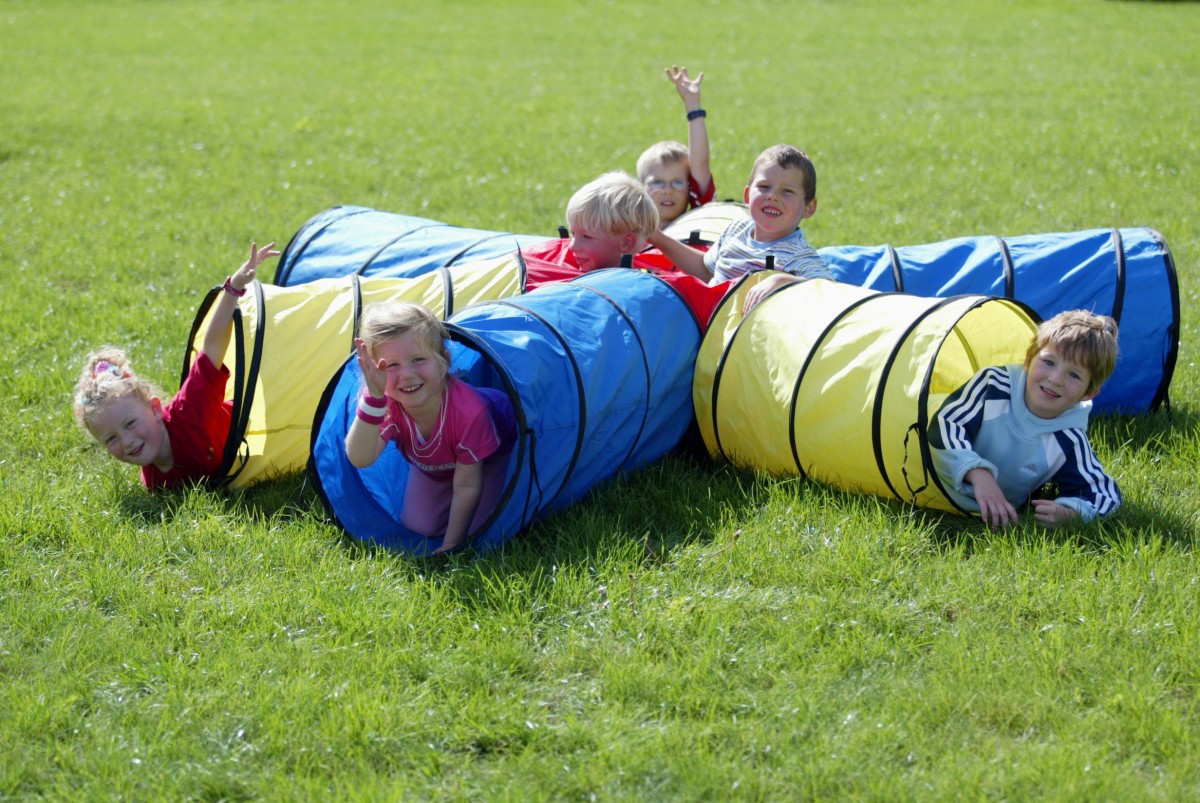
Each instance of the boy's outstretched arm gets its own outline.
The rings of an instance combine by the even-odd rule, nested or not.
[[[710,149],[705,116],[690,116],[692,112],[702,110],[700,88],[703,78],[703,71],[693,80],[685,67],[673,66],[665,70],[668,78],[675,86],[685,106],[685,111],[689,114],[688,127],[688,143],[690,172],[702,194],[709,188],[712,180],[710,165]]]
[[[704,263],[704,252],[694,249],[665,234],[661,230],[651,233],[648,239],[649,243],[660,250],[671,262],[683,272],[707,282],[712,279],[713,273]]]
[[[280,252],[274,250],[274,241],[260,249],[252,241],[249,259],[227,279],[225,287],[232,288],[233,292],[226,289],[220,293],[210,318],[209,326],[202,344],[201,350],[216,367],[220,368],[231,337],[233,314],[240,296],[254,279],[257,267],[267,259],[279,256]]]

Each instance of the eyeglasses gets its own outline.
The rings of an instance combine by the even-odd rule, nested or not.
[[[653,192],[666,190],[668,187],[679,192],[688,188],[688,181],[681,179],[677,179],[669,181],[658,179],[648,180],[645,185],[648,191]]]

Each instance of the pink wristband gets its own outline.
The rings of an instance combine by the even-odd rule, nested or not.
[[[384,420],[384,415],[373,415],[365,412],[364,408],[360,406],[357,410],[356,413],[357,418],[368,424],[377,426],[382,424]]]
[[[238,289],[233,286],[231,281],[232,277],[227,277],[222,287],[222,290],[235,297],[240,298],[244,296],[246,292],[246,288]]]
[[[358,418],[368,424],[379,425],[383,423],[386,411],[386,398],[375,397],[365,390],[359,400],[356,414]]]

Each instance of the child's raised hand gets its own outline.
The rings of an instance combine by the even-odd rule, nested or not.
[[[280,255],[279,251],[274,250],[275,243],[271,242],[259,250],[255,242],[251,242],[250,258],[230,277],[230,284],[237,290],[242,291],[254,280],[257,267],[266,260]]]
[[[387,375],[382,360],[375,360],[371,355],[364,341],[360,338],[356,338],[355,343],[358,364],[368,391],[372,397],[380,398],[385,396]]]
[[[1074,509],[1059,504],[1052,500],[1032,500],[1030,504],[1034,510],[1036,520],[1049,528],[1056,528],[1070,523],[1078,514]]]
[[[686,67],[673,66],[664,71],[668,78],[675,86],[689,111],[700,108],[700,86],[703,79],[703,71],[695,79],[691,78]]]

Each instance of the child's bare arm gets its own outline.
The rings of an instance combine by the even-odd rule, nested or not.
[[[786,273],[779,272],[760,282],[748,290],[743,302],[743,315],[748,315],[752,309],[756,306],[776,289],[786,284],[796,283],[804,280],[803,278]]]
[[[267,259],[279,256],[272,242],[260,249],[252,241],[249,259],[226,280],[226,290],[220,293],[210,318],[209,326],[202,344],[201,350],[217,368],[221,366],[231,337],[233,314],[240,296],[254,279],[257,267]]]
[[[685,106],[685,110],[688,114],[688,141],[690,173],[702,193],[709,188],[712,178],[710,163],[710,149],[705,116],[691,114],[702,110],[700,87],[704,76],[703,72],[699,73],[695,79],[690,78],[687,68],[673,66],[665,71],[668,78],[675,86]]]
[[[657,248],[674,264],[683,272],[707,282],[712,280],[713,274],[704,263],[704,252],[692,248],[676,240],[660,231],[655,231],[648,237],[648,242]]]
[[[445,536],[442,544],[434,554],[440,554],[454,550],[466,541],[469,527],[475,516],[483,489],[483,463],[478,462],[470,464],[456,464],[453,479],[453,491]]]
[[[350,463],[357,468],[365,468],[371,466],[382,452],[385,444],[379,433],[386,408],[386,399],[383,408],[360,399],[358,410],[345,440],[346,455]],[[377,400],[385,398],[386,386],[386,371],[371,355],[363,339],[355,338],[357,362],[364,379],[366,393]]]

